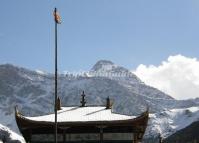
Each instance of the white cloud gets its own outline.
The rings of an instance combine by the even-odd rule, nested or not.
[[[169,56],[167,60],[168,61],[163,61],[161,65],[157,66],[151,65],[147,66],[142,64],[137,67],[136,71],[133,71],[139,78],[147,84],[156,88],[157,88],[166,93],[177,99],[186,99],[199,97],[199,61],[195,58],[191,58],[180,55],[176,55],[174,56]]]

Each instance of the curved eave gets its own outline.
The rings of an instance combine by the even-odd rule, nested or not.
[[[135,118],[124,120],[118,120],[100,121],[80,121],[62,122],[58,122],[58,126],[77,126],[88,125],[86,126],[93,125],[108,125],[115,126],[120,125],[120,126],[124,125],[139,126],[147,126],[147,125],[149,114],[148,110],[144,112],[139,116]],[[54,122],[43,121],[39,121],[31,120],[26,117],[23,115],[17,110],[15,110],[15,116],[17,124],[19,128],[19,129],[24,128],[35,127],[33,128],[40,126],[38,127],[45,126],[43,127],[48,126],[54,125]]]

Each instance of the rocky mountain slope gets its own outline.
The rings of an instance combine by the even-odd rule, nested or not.
[[[155,133],[160,133],[163,138],[165,138],[179,130],[180,130],[191,124],[192,122],[199,121],[199,106],[197,107],[193,107],[178,109],[174,109],[163,111],[158,113],[150,114],[150,118],[149,125],[147,129],[147,131],[145,135],[147,137],[154,136],[157,134]]]
[[[137,115],[146,110],[147,106],[149,107],[151,113],[154,114],[164,112],[177,108],[187,108],[199,105],[198,100],[187,100],[181,101],[173,99],[172,97],[156,89],[145,84],[134,74],[128,70],[109,61],[102,60],[97,62],[89,72],[77,75],[67,74],[60,74],[58,78],[58,94],[62,101],[62,106],[79,105],[80,97],[81,92],[84,90],[86,95],[87,105],[100,105],[105,104],[105,98],[109,96],[114,102],[113,110],[120,113]],[[17,104],[22,113],[30,116],[41,115],[46,113],[53,112],[54,88],[54,77],[52,74],[33,71],[27,69],[14,66],[9,64],[0,65],[0,112],[1,116],[0,123],[11,128],[15,131],[18,132],[14,118],[14,108]],[[153,133],[149,133],[153,135],[158,133],[156,129]],[[150,123],[154,119],[152,115]],[[170,124],[169,122],[164,124]]]
[[[198,143],[199,141],[199,134],[198,136],[199,132],[198,134],[199,128],[199,121],[195,122],[194,122],[190,125],[185,128],[182,128],[184,129],[178,131],[164,140],[163,143],[177,143],[175,142],[183,143],[181,142],[186,143]]]

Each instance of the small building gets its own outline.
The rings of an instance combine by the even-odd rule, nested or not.
[[[60,99],[58,99],[58,109],[57,115],[58,131],[58,142],[63,143],[137,143],[141,142],[147,126],[148,118],[148,110],[139,116],[131,116],[113,113],[112,111],[110,99],[108,97],[105,106],[86,106],[85,96],[83,92],[82,98],[80,106],[66,107],[61,107]],[[41,116],[33,117],[28,117],[23,115],[15,108],[15,115],[17,124],[20,131],[25,139],[27,143],[48,143],[54,141],[54,126],[55,114],[50,114]]]

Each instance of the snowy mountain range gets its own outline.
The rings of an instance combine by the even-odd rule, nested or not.
[[[58,94],[61,99],[63,106],[75,105],[79,105],[80,97],[81,92],[84,90],[86,95],[87,105],[100,105],[105,104],[105,99],[109,96],[114,103],[113,110],[112,111],[130,115],[137,115],[144,111],[145,111],[148,106],[150,110],[150,118],[149,125],[145,137],[155,136],[159,133],[162,133],[166,137],[178,130],[190,124],[194,121],[199,120],[198,108],[199,104],[199,99],[181,100],[177,100],[155,88],[149,86],[145,84],[134,74],[123,67],[116,65],[110,61],[102,60],[96,63],[91,69],[91,70],[85,73],[77,75],[69,74],[60,74],[58,77]],[[41,115],[53,112],[54,88],[54,78],[53,74],[35,71],[30,70],[8,64],[0,65],[0,112],[1,116],[0,123],[10,128],[19,134],[14,117],[14,107],[17,105],[22,113],[30,116]],[[185,120],[179,122],[179,119],[185,119]]]

